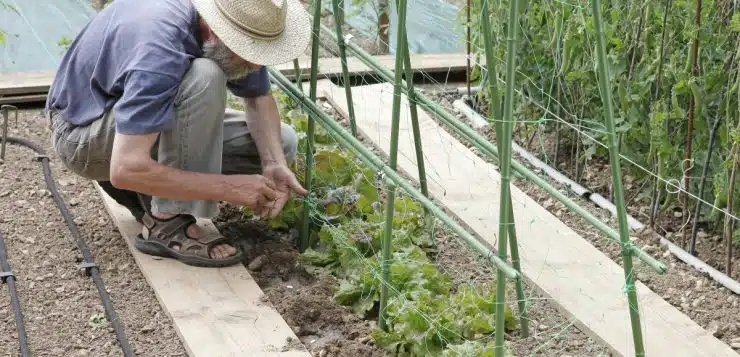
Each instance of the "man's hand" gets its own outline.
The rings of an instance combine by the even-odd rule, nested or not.
[[[271,179],[261,175],[230,175],[229,177],[233,190],[230,197],[227,201],[231,203],[245,206],[253,211],[259,211],[273,202],[280,199],[282,194],[277,188]]]
[[[263,175],[274,183],[275,190],[277,197],[273,202],[269,202],[259,209],[255,211],[260,217],[274,218],[279,214],[284,206],[291,197],[291,192],[294,192],[301,196],[305,196],[307,192],[300,184],[294,174],[286,165],[280,164],[267,165],[263,170]]]

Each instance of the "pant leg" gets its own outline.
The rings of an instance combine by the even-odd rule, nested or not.
[[[246,121],[246,115],[244,111],[240,111],[228,108],[225,113],[222,173],[227,174],[260,174],[262,170],[260,158],[256,143],[250,133]],[[296,133],[290,125],[281,122],[281,141],[286,160],[289,164],[296,160],[298,140]]]
[[[223,72],[214,61],[199,58],[194,60],[190,68],[183,78],[175,100],[175,124],[171,130],[164,131],[160,134],[157,159],[161,164],[187,171],[207,173],[220,173],[222,161],[223,117],[226,106],[226,78]],[[218,213],[218,202],[209,200],[187,201],[152,197],[152,211],[176,214],[185,213],[200,217],[215,217]]]

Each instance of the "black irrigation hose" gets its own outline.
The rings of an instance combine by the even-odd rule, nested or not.
[[[27,337],[24,323],[17,292],[15,275],[14,277],[8,261],[3,235],[0,232],[0,280],[8,285],[10,292],[11,304],[14,312],[20,347],[21,356],[26,357],[30,356],[28,348]]]
[[[52,176],[48,157],[40,147],[34,143],[26,139],[10,136],[5,139],[7,143],[28,147],[37,153],[36,159],[42,163],[44,176],[47,187],[51,193],[55,202],[74,238],[78,247],[82,254],[84,262],[79,266],[89,275],[91,275],[102,300],[106,314],[113,327],[125,357],[134,357],[135,355],[130,345],[127,337],[107,291],[105,288],[98,266],[93,263],[90,251],[86,244],[82,238],[77,226],[72,219],[67,208],[58,192],[56,185]]]

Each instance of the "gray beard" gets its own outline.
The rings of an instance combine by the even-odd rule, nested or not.
[[[204,43],[202,49],[204,57],[214,61],[224,72],[228,80],[234,80],[239,79],[247,75],[251,71],[250,68],[240,63],[233,62],[233,54],[220,41],[214,40],[210,40],[205,42]]]

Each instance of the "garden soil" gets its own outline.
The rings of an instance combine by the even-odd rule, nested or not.
[[[246,264],[252,276],[264,292],[266,298],[280,313],[302,342],[314,356],[336,357],[345,356],[355,356],[380,357],[384,354],[374,346],[369,334],[374,327],[374,323],[360,319],[348,308],[337,304],[333,298],[334,288],[338,285],[336,279],[301,263],[300,256],[288,234],[283,234],[271,230],[262,223],[243,216],[239,210],[229,205],[225,205],[220,216],[213,221],[222,234],[242,243],[246,256]]]
[[[33,160],[34,154],[31,150],[14,145],[7,145],[5,163],[0,165],[0,233],[4,235],[11,267],[16,276],[19,298],[26,326],[32,356],[123,356],[110,323],[107,322],[101,300],[93,280],[77,270],[82,257],[45,184],[41,164]],[[59,191],[91,252],[94,262],[100,266],[101,275],[133,348],[138,356],[183,356],[187,355],[167,315],[162,309],[107,212],[99,195],[90,181],[78,178],[66,170],[51,152],[47,122],[38,109],[20,111],[17,126],[10,120],[10,135],[26,138],[38,144],[49,153],[52,171]],[[0,283],[0,356],[17,356],[19,345],[7,285]]]

